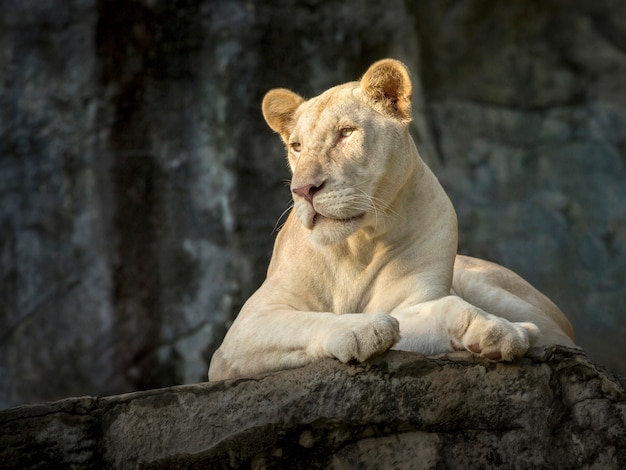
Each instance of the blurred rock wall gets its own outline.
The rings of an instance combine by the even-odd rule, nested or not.
[[[626,255],[626,6],[617,0],[543,2],[363,0],[342,4],[310,0],[247,2],[239,0],[50,0],[45,2],[0,0],[0,407],[83,394],[100,395],[204,380],[209,359],[242,303],[263,279],[280,215],[290,204],[282,145],[263,122],[259,103],[267,89],[284,86],[310,97],[335,84],[358,78],[372,61],[391,55],[410,66],[415,84],[413,132],[424,158],[434,168],[456,205],[460,220],[460,251],[500,262],[519,272],[556,301],[572,320],[580,343],[593,359],[626,374],[624,313]]]

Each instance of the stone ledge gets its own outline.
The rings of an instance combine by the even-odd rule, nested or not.
[[[526,357],[513,363],[495,363],[460,352],[431,358],[412,353],[391,351],[367,364],[344,365],[328,358],[305,367],[248,379],[180,386],[102,398],[82,397],[0,411],[0,468],[47,468],[59,466],[74,468],[255,468],[275,465],[279,468],[354,468],[364,464],[369,468],[496,467],[503,468],[589,467],[594,468],[619,468],[626,460],[626,393],[620,380],[593,363],[580,351],[562,348],[532,349]]]

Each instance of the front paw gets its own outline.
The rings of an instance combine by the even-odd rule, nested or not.
[[[338,316],[336,328],[331,331],[326,340],[324,349],[327,356],[333,357],[345,363],[354,360],[361,362],[377,354],[384,352],[393,346],[400,339],[399,322],[392,316],[382,313],[373,314],[346,314]]]
[[[514,323],[502,318],[486,314],[474,314],[464,333],[459,332],[459,336],[453,335],[451,342],[453,349],[466,349],[487,358],[494,360],[510,361],[523,356],[529,348],[533,340],[539,333],[538,327],[532,323]]]

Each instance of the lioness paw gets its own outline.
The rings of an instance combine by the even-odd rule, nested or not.
[[[461,338],[456,341],[452,340],[453,348],[458,341],[467,350],[493,360],[510,361],[523,356],[529,348],[533,340],[539,333],[538,327],[532,323],[514,323],[499,317],[491,315],[476,315]]]
[[[328,335],[325,345],[325,354],[335,358],[345,363],[354,360],[361,362],[392,347],[400,338],[398,321],[390,315],[379,313],[373,314],[347,314],[341,315],[337,318],[339,326]]]

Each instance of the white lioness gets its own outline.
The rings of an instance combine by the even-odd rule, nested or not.
[[[309,101],[286,89],[270,90],[263,100],[263,114],[268,124],[285,142],[292,176],[291,185],[295,206],[278,236],[264,284],[248,299],[210,363],[209,380],[219,380],[302,366],[319,358],[330,357],[343,361],[363,361],[390,348],[419,352],[429,355],[464,349],[491,359],[509,361],[523,355],[530,346],[558,344],[575,347],[572,328],[566,317],[551,301],[511,271],[490,262],[457,255],[457,220],[452,204],[434,175],[420,158],[409,132],[412,85],[405,65],[387,58],[372,65],[361,80],[332,88]]]

